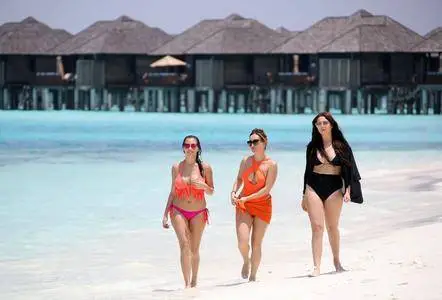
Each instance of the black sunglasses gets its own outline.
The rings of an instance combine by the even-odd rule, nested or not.
[[[260,142],[260,139],[256,139],[254,140],[248,140],[247,143],[250,147],[252,144],[255,146]]]

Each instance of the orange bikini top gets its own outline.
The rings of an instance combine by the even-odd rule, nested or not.
[[[191,197],[195,198],[197,200],[204,200],[204,191],[205,190],[196,188],[195,186],[184,182],[181,173],[180,169],[175,180],[175,186],[174,184],[175,194],[178,199],[187,199]]]
[[[266,176],[262,170],[258,167],[268,158],[266,158],[258,162],[256,161],[254,157],[252,157],[252,165],[247,169],[243,172],[242,177],[244,186],[243,189],[243,194],[246,196],[254,193],[258,191],[264,187],[266,183]],[[254,174],[254,182],[251,182],[250,177],[249,179],[250,174]]]

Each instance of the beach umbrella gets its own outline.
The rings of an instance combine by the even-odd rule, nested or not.
[[[152,68],[161,67],[168,67],[181,66],[185,66],[187,65],[185,62],[171,56],[168,55],[154,62],[150,65]]]

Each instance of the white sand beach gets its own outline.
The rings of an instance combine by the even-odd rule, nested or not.
[[[76,218],[82,218],[81,226],[87,226],[90,232],[76,231],[72,233],[61,227],[59,236],[49,235],[49,231],[40,230],[20,241],[22,257],[16,259],[10,250],[10,259],[0,260],[0,299],[17,300],[45,300],[52,299],[75,300],[122,299],[314,299],[390,299],[421,300],[442,299],[442,287],[439,278],[442,267],[442,243],[439,235],[442,229],[442,161],[437,151],[421,152],[357,152],[362,177],[365,203],[361,205],[351,203],[344,206],[341,219],[341,259],[346,272],[334,275],[328,242],[325,234],[321,277],[308,278],[312,261],[310,247],[310,232],[308,216],[298,207],[302,177],[303,152],[276,152],[271,155],[281,166],[277,184],[273,191],[274,215],[264,240],[262,261],[257,282],[249,283],[240,278],[241,260],[236,245],[233,212],[223,191],[229,191],[237,166],[237,160],[231,160],[232,154],[217,154],[209,159],[213,164],[218,193],[209,203],[212,221],[204,233],[201,248],[201,260],[198,289],[184,290],[179,262],[179,250],[173,230],[161,230],[160,223],[164,200],[137,198],[143,191],[146,179],[140,176],[117,188],[121,177],[106,177],[108,181],[85,182],[80,176],[67,181],[72,165],[53,165],[54,171],[46,177],[46,181],[55,180],[55,176],[64,182],[59,188],[37,197],[32,201],[43,201],[45,197],[59,201],[65,197],[65,186],[86,186],[81,195],[91,197],[87,204],[93,210],[96,197],[105,197],[99,210],[110,210],[114,219],[105,223],[107,227],[101,229],[109,234],[94,235],[97,216],[86,211],[71,216],[66,222],[76,222]],[[131,174],[143,175],[151,162],[137,159],[132,162],[99,164],[79,163],[74,168],[83,174],[89,173],[92,178],[104,178],[113,168],[118,168],[120,174],[132,179]],[[126,200],[131,206],[147,200],[159,201],[154,214],[160,216],[152,223],[134,224],[132,229],[122,229],[121,225],[128,212],[122,211]],[[24,180],[41,169],[41,161],[24,165],[13,165],[2,168],[3,179],[12,171],[22,174]],[[18,222],[29,227],[26,206],[22,206],[23,216]],[[70,195],[71,209],[76,208],[75,199]],[[45,183],[36,181],[41,189]],[[46,170],[52,165],[44,163]],[[169,182],[165,180],[163,185],[168,186]],[[76,243],[67,243],[75,239]]]
[[[439,278],[442,267],[442,241],[439,235],[442,229],[442,165],[440,161],[429,165],[422,165],[420,160],[408,163],[406,168],[396,167],[383,171],[371,171],[369,166],[364,166],[367,172],[364,181],[366,202],[362,207],[352,203],[344,208],[341,227],[342,241],[342,260],[347,271],[343,273],[333,273],[331,254],[326,234],[324,238],[324,248],[322,268],[322,275],[316,278],[308,278],[311,262],[308,221],[307,216],[301,212],[297,215],[302,223],[301,237],[293,237],[293,231],[285,221],[276,222],[269,228],[258,282],[249,283],[240,279],[234,280],[227,276],[239,276],[241,262],[235,256],[235,248],[230,261],[214,266],[207,257],[201,269],[202,276],[199,288],[190,290],[153,290],[154,299],[358,299],[442,299],[442,286]],[[211,278],[207,279],[209,273]]]
[[[195,299],[435,299],[442,299],[442,287],[440,283],[440,271],[442,267],[442,244],[439,237],[442,226],[442,222],[437,224],[425,225],[395,231],[381,238],[371,239],[343,249],[343,259],[348,267],[348,271],[343,273],[334,273],[331,267],[329,254],[324,256],[324,274],[316,278],[307,278],[308,271],[304,263],[298,263],[289,257],[280,258],[280,263],[270,268],[265,266],[261,271],[260,281],[255,283],[234,283],[208,290],[204,289],[183,292],[183,296]],[[165,297],[161,299],[175,299]]]

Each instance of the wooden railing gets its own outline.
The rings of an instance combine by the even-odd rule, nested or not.
[[[181,86],[190,84],[190,80],[188,74],[184,73],[144,73],[139,80],[139,85],[154,86]]]
[[[65,80],[64,81],[61,75],[56,72],[37,72],[36,71],[34,81],[35,85],[42,86],[53,86],[66,85],[73,84],[73,81]]]
[[[434,85],[442,85],[442,72],[427,72],[425,83],[425,84]]]
[[[316,82],[316,78],[313,76],[311,76],[307,73],[302,72],[298,73],[280,72],[279,73],[273,74],[267,74],[268,79],[270,84],[281,84],[287,86],[301,86],[308,85],[312,84]]]

